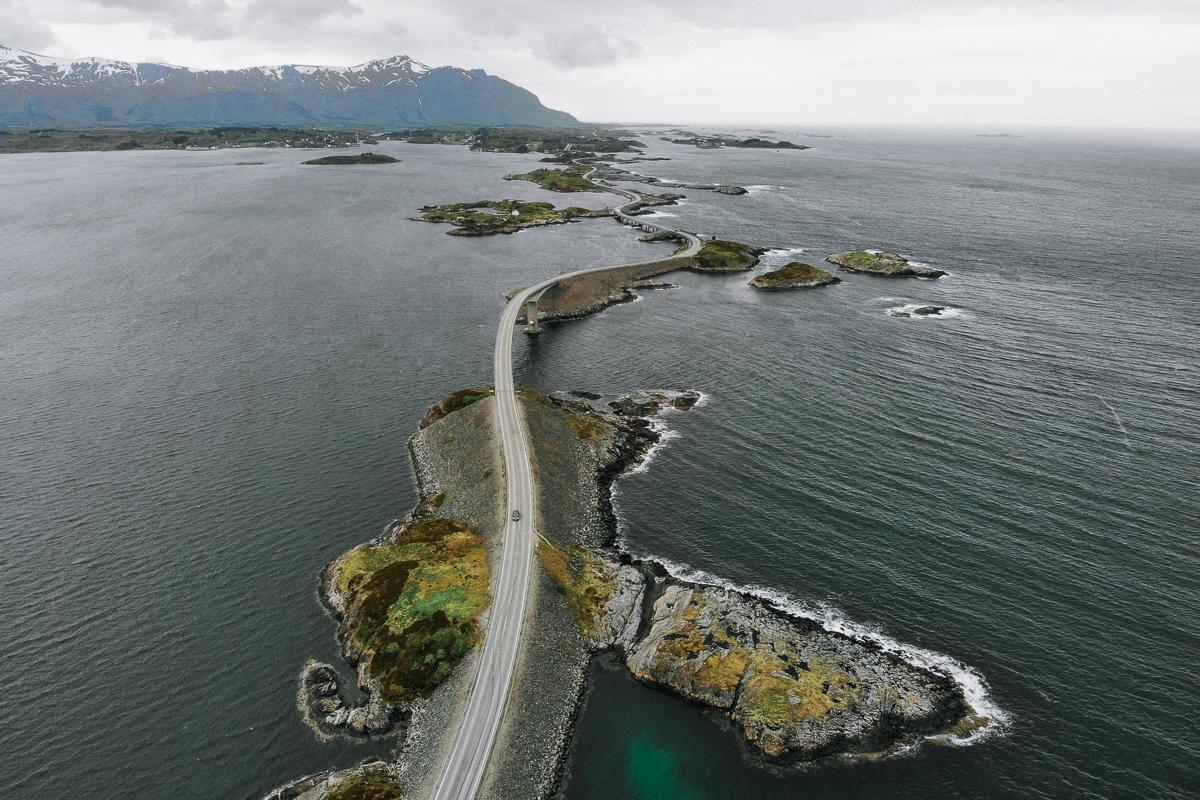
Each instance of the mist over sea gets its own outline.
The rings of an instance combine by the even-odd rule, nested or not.
[[[969,747],[927,745],[886,761],[786,772],[763,770],[729,730],[701,710],[597,665],[567,765],[565,800],[768,798],[1188,798],[1200,779],[1197,658],[1200,653],[1200,327],[1194,310],[1200,283],[1200,146],[1050,135],[990,139],[942,132],[831,131],[831,140],[784,130],[771,134],[814,146],[810,151],[699,150],[646,138],[652,153],[673,159],[632,167],[663,178],[751,186],[742,198],[689,189],[671,224],[773,248],[768,265],[867,247],[896,250],[951,274],[935,282],[845,275],[841,285],[807,292],[757,293],[746,276],[671,275],[678,287],[515,343],[516,380],[550,390],[700,389],[703,407],[665,419],[675,436],[617,489],[623,541],[633,553],[779,596],[813,613],[963,662],[986,681],[986,697],[1008,717],[1002,730]],[[427,406],[452,389],[491,381],[491,351],[504,291],[558,271],[670,252],[605,219],[476,240],[408,219],[424,204],[509,196],[601,208],[610,195],[559,195],[501,177],[536,165],[538,155],[471,154],[461,147],[385,144],[375,149],[403,159],[395,167],[308,168],[302,152],[275,150],[45,154],[0,157],[0,687],[0,785],[8,798],[250,798],[301,774],[389,753],[393,743],[318,742],[295,711],[297,676],[306,658],[337,659],[333,625],[316,601],[317,574],[328,561],[408,511],[416,500],[404,446]],[[946,318],[894,319],[887,310],[921,303],[949,306]]]

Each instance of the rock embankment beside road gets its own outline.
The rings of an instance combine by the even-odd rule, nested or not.
[[[811,620],[796,617],[758,597],[730,589],[678,580],[654,563],[631,558],[617,543],[611,505],[611,483],[642,459],[661,437],[647,419],[668,408],[687,410],[700,396],[694,393],[651,393],[611,399],[576,391],[540,399],[529,417],[539,471],[545,475],[547,462],[574,479],[591,470],[595,494],[590,488],[565,515],[560,506],[566,487],[544,486],[542,507],[553,507],[555,518],[546,518],[538,555],[592,651],[617,650],[631,673],[641,680],[726,713],[750,743],[772,760],[791,762],[845,754],[878,754],[923,736],[954,731],[977,722],[954,678],[910,664],[873,642],[830,631]],[[595,502],[598,514],[585,507]]]
[[[356,669],[354,680],[367,696],[358,702],[347,699],[347,684],[335,665],[309,661],[301,677],[298,702],[306,720],[322,736],[378,737],[400,729],[403,738],[394,762],[306,776],[277,789],[268,797],[331,800],[348,797],[361,786],[377,792],[403,791],[404,796],[424,796],[470,681],[474,642],[478,637],[479,614],[486,612],[487,574],[498,566],[500,530],[503,524],[504,469],[495,443],[492,387],[473,387],[451,393],[430,408],[408,445],[419,494],[419,504],[406,518],[390,523],[379,536],[336,559],[323,571],[319,593],[338,623],[338,637],[347,660]]]

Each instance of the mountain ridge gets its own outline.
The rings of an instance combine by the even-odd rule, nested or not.
[[[572,115],[545,107],[531,91],[479,69],[431,67],[402,54],[345,67],[289,64],[222,70],[197,69],[155,62],[132,62],[94,57],[66,58],[41,55],[0,45],[0,127],[33,126],[84,127],[110,125],[151,126],[184,125],[372,125],[416,124],[579,125]]]

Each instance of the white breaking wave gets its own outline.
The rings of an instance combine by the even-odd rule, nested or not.
[[[1126,447],[1131,451],[1134,449],[1131,444],[1128,433],[1121,419],[1114,408],[1110,405],[1104,397],[1098,393],[1093,393],[1108,410],[1112,415],[1123,436]]]
[[[649,425],[660,436],[659,441],[652,445],[638,462],[621,476],[644,473],[658,453],[671,441],[680,437],[680,433],[669,426],[662,416],[673,413],[685,413],[667,404],[660,410],[659,414],[648,418]],[[676,390],[652,390],[635,393],[637,394],[660,395],[672,399],[684,393]],[[709,402],[709,394],[697,392],[699,398],[693,406],[693,409],[704,407]],[[611,487],[614,504],[618,493],[617,487],[618,481]],[[618,528],[623,524],[618,515]]]
[[[680,437],[678,432],[668,427],[663,420],[654,417],[649,420],[651,428],[660,436],[659,440],[649,449],[638,463],[624,474],[629,475],[642,473],[648,470],[655,457],[670,441]]]
[[[893,306],[886,309],[886,313],[890,315],[901,313],[906,313],[911,315],[908,319],[920,320],[927,319],[968,318],[968,314],[962,308],[943,307],[943,309],[939,314],[919,315],[911,314],[914,310],[925,307],[932,304],[909,303],[903,305]]]
[[[778,256],[783,256],[783,257],[802,254],[807,252],[806,248],[798,247],[793,247],[789,248],[775,248],[767,250],[764,254],[764,258]]]

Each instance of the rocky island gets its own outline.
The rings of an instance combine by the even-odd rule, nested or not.
[[[353,155],[340,155],[328,156],[303,162],[306,165],[379,165],[399,163],[399,159],[386,155],[367,152]]]
[[[688,266],[691,270],[699,272],[719,273],[748,271],[758,264],[760,256],[766,253],[765,249],[741,243],[717,239],[711,239],[704,242],[703,247]]]
[[[538,169],[527,173],[506,176],[505,180],[523,180],[533,182],[547,190],[561,192],[602,192],[604,188],[583,177],[579,170]]]
[[[794,289],[812,288],[840,283],[840,279],[828,271],[802,262],[792,262],[778,269],[760,274],[750,281],[749,285],[764,291],[776,291]]]
[[[913,265],[907,258],[892,252],[852,251],[827,257],[826,261],[834,264],[847,271],[889,277],[939,278],[947,274],[945,271],[917,266]]]
[[[488,200],[483,201],[424,206],[418,220],[435,223],[446,223],[454,226],[447,234],[462,236],[483,236],[499,234],[510,234],[525,228],[568,223],[580,219],[613,216],[610,209],[592,210],[579,207],[556,208],[552,203],[511,200]]]
[[[664,141],[676,144],[690,145],[704,149],[718,149],[724,147],[756,149],[788,149],[797,150],[812,149],[808,146],[796,144],[786,140],[772,141],[765,139],[754,137],[743,139],[725,135],[706,136],[685,132],[685,138],[678,138],[662,137]]]

